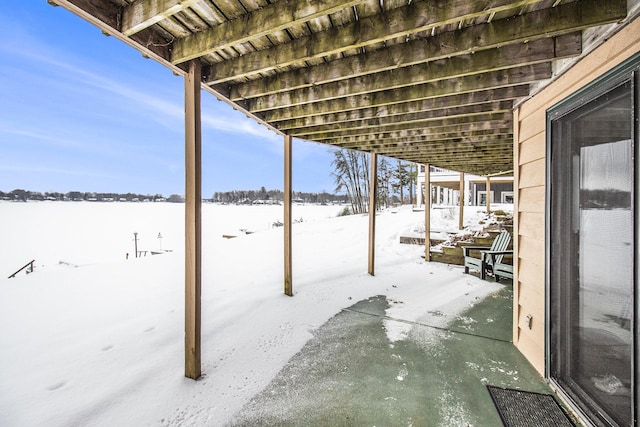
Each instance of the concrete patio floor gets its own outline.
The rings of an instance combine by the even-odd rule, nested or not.
[[[463,313],[449,317],[446,309],[425,313],[417,322],[413,322],[405,339],[390,343],[384,323],[402,321],[385,317],[385,311],[393,301],[388,301],[384,295],[359,302],[335,316],[315,332],[314,336],[299,353],[292,358],[272,382],[249,402],[234,418],[232,425],[331,426],[502,426],[501,421],[486,388],[487,384],[536,392],[553,393],[540,376],[511,343],[512,325],[512,285],[508,283],[498,291],[479,301]],[[419,300],[405,303],[420,304]]]

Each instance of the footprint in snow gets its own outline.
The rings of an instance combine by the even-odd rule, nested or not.
[[[146,331],[143,332],[147,333],[152,331],[156,328],[154,327],[150,327],[144,330]]]
[[[46,388],[50,391],[55,391],[65,386],[67,382],[65,381],[61,381],[59,382],[54,384]]]
[[[102,346],[101,351],[104,351],[102,352],[110,350],[115,346],[113,345],[107,345],[103,347]]]

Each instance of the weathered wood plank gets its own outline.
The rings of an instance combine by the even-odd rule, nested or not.
[[[250,100],[247,104],[250,111],[254,113],[265,112],[262,116],[268,123],[274,114],[280,118],[290,119],[309,116],[315,114],[327,114],[360,109],[377,107],[427,99],[498,88],[520,85],[550,78],[552,73],[550,64],[544,63],[498,71],[453,79],[441,80],[429,83],[421,84],[394,90],[388,90],[363,95],[359,95],[318,103],[306,108],[304,104],[291,106],[289,104],[271,105],[266,99]],[[282,110],[275,113],[269,110]]]
[[[173,63],[180,63],[236,44],[245,42],[257,37],[261,37],[334,12],[359,3],[362,0],[308,0],[303,3],[292,0],[281,0],[265,7],[239,17],[175,42],[171,58]]]
[[[163,20],[189,7],[200,0],[136,0],[122,11],[122,21],[121,30],[123,34],[130,36]]]
[[[460,155],[454,151],[446,153],[431,152],[425,150],[424,152],[416,154],[393,153],[377,152],[382,155],[398,158],[402,158],[408,161],[414,161],[417,163],[416,159],[428,159],[436,163],[449,162],[466,164],[469,165],[482,165],[487,163],[487,161],[495,162],[505,164],[511,164],[511,161],[504,154],[496,152],[490,152],[486,153],[480,150],[477,151],[474,156],[470,153],[464,153]],[[483,162],[477,160],[479,156],[486,156]]]
[[[482,91],[459,94],[446,97],[428,99],[378,107],[332,113],[324,115],[315,115],[289,120],[279,120],[276,114],[271,114],[271,122],[282,130],[292,129],[307,126],[323,125],[327,124],[351,122],[375,117],[394,116],[424,111],[431,111],[435,114],[446,109],[457,107],[478,106],[485,103],[492,103],[505,100],[511,100],[529,95],[529,85],[521,85],[496,89],[488,91]]]
[[[511,112],[513,104],[511,101],[500,101],[496,102],[464,107],[450,108],[438,110],[424,111],[392,116],[378,116],[374,118],[338,123],[332,123],[324,125],[308,126],[302,126],[288,129],[288,133],[295,135],[302,131],[307,136],[329,132],[343,132],[347,130],[369,128],[374,127],[381,128],[385,126],[415,123],[424,123],[432,121],[438,121],[443,119],[450,120],[461,118],[466,118],[472,120],[477,116],[484,115],[488,113],[502,113]],[[282,130],[282,127],[277,127]]]
[[[311,87],[261,96],[249,96],[252,105],[261,106],[291,106],[328,101],[349,96],[356,96],[379,91],[383,88],[388,91],[447,79],[457,79],[469,76],[522,66],[547,62],[558,58],[554,39],[542,39],[529,43],[505,46],[504,48],[482,51],[471,55],[464,55],[385,72],[353,78]],[[246,99],[234,92],[233,86],[230,93],[232,100]],[[579,54],[579,40],[576,45]]]
[[[368,145],[375,144],[383,144],[387,141],[394,141],[397,143],[422,143],[432,141],[436,143],[440,141],[445,141],[459,139],[469,139],[473,138],[505,135],[511,137],[513,131],[511,127],[505,127],[485,130],[469,131],[457,128],[450,132],[441,132],[441,129],[433,131],[428,129],[408,130],[404,130],[393,132],[384,132],[361,136],[348,137],[344,137],[334,143],[334,145],[342,147],[349,148],[354,144]]]
[[[355,77],[387,71],[418,64],[522,42],[529,42],[542,38],[548,38],[572,30],[585,28],[586,24],[565,19],[561,14],[546,11],[535,12],[536,18],[530,20],[522,16],[499,23],[485,24],[439,35],[425,39],[415,40],[383,49],[322,64],[318,66],[288,73],[282,73],[272,79],[238,85],[234,92],[234,97],[241,98],[263,95],[318,85]],[[273,69],[273,61],[266,51],[251,54],[252,62],[247,56],[216,66],[215,80],[208,81],[209,85],[236,79],[240,76],[257,74],[257,70]],[[560,58],[580,54],[581,36],[580,31],[574,31],[562,37],[557,46],[557,54]],[[236,74],[223,77],[226,70],[236,70]],[[245,67],[251,67],[246,73],[242,73],[243,62]],[[267,64],[261,65],[258,61],[262,56]],[[299,63],[292,58],[285,63]],[[549,24],[545,23],[544,18],[553,19]],[[571,3],[573,8],[580,3]],[[564,39],[569,36],[573,41]]]
[[[473,137],[462,137],[458,134],[445,134],[450,136],[438,139],[438,136],[425,136],[409,138],[390,138],[386,140],[382,140],[375,138],[368,139],[367,142],[355,143],[342,143],[336,144],[341,147],[363,151],[365,149],[392,149],[396,148],[409,150],[414,149],[418,150],[425,147],[434,148],[440,147],[445,148],[453,144],[464,143],[473,146],[496,144],[501,146],[505,143],[509,144],[512,140],[512,135],[506,131],[504,134],[492,133],[490,135]],[[490,132],[488,131],[477,131],[480,132]]]
[[[430,121],[426,126],[424,122],[415,121],[410,123],[396,124],[392,124],[346,130],[328,131],[311,135],[307,135],[303,129],[296,132],[291,132],[291,136],[320,141],[326,141],[332,139],[339,139],[350,136],[375,134],[383,131],[388,132],[403,130],[420,129],[428,128],[432,131],[439,127],[438,132],[447,133],[452,133],[463,130],[471,131],[478,130],[486,130],[496,127],[507,127],[511,125],[512,113],[484,113],[486,114],[476,116],[473,120],[466,118],[441,119]]]
[[[401,158],[413,161],[416,159],[429,159],[435,162],[444,161],[451,161],[453,160],[459,162],[463,160],[467,163],[471,163],[474,159],[470,152],[462,153],[458,153],[453,150],[448,152],[430,151],[425,148],[422,152],[409,154],[400,152],[387,152],[383,150],[371,150],[371,152],[375,152],[381,155],[397,158]],[[479,156],[485,156],[493,161],[498,161],[504,163],[510,163],[509,159],[506,158],[505,153],[496,151],[485,152],[481,150],[477,150],[475,154],[475,159]]]
[[[569,32],[577,32],[594,25],[600,25],[621,19],[625,13],[620,7],[603,9],[598,0],[587,0],[538,11],[485,24],[481,24],[450,32],[437,34],[433,37],[416,39],[399,45],[389,46],[386,49],[336,61],[312,69],[305,73],[296,73],[280,76],[281,87],[292,89],[339,80],[347,76],[354,76],[364,75],[468,53],[514,43],[534,40],[538,38],[555,36]],[[263,51],[216,66],[215,80],[208,81],[209,85],[236,79],[239,75],[256,74],[274,67],[273,58],[279,58],[279,64],[291,64],[305,60],[295,56],[298,52],[294,49],[281,48],[284,52]],[[248,87],[244,89],[239,89],[240,93],[251,93],[256,87]],[[269,87],[273,84],[268,81],[264,85]]]
[[[247,73],[259,73],[271,69],[275,69],[316,58],[321,58],[355,48],[358,48],[429,30],[461,19],[489,14],[496,11],[511,9],[515,6],[533,2],[536,0],[520,1],[476,1],[458,0],[452,1],[441,0],[429,2],[413,2],[406,6],[371,16],[364,17],[339,28],[335,28],[293,41],[286,45],[276,46],[268,51],[257,53],[246,58],[217,66],[214,76],[220,76],[219,80],[213,79],[209,83],[220,83]]]

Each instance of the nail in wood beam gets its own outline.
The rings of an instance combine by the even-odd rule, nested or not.
[[[201,66],[199,61],[195,60],[189,63],[189,70],[185,77],[185,195],[186,199],[185,210],[185,377],[196,379],[201,376],[201,199],[201,113],[200,102]]]
[[[464,212],[465,190],[465,175],[462,171],[460,174],[460,188],[459,186],[460,191],[459,204],[460,204],[459,209],[459,228],[461,231],[464,227]]]
[[[372,276],[374,276],[375,259],[375,220],[377,201],[377,153],[373,152],[371,154],[369,197],[369,235],[368,268],[368,273]]]
[[[284,137],[284,293],[288,296],[293,296],[292,275],[292,217],[291,213],[292,207],[292,137],[286,134]]]
[[[425,214],[425,261],[430,263],[430,220],[431,198],[431,191],[430,168],[430,164],[426,163],[424,166],[425,170],[425,192],[424,196]]]

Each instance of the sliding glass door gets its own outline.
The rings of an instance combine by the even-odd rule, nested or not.
[[[612,75],[549,112],[550,136],[548,150],[548,204],[547,209],[548,231],[547,244],[548,276],[548,376],[559,388],[594,425],[632,426],[635,418],[636,290],[636,153],[638,105],[637,68],[629,67]]]

